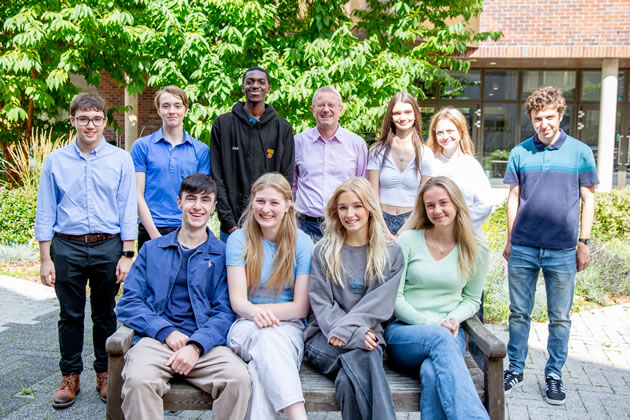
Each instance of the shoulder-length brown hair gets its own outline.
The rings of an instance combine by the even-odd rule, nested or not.
[[[444,189],[448,194],[456,209],[455,228],[455,237],[459,253],[458,265],[460,273],[468,280],[475,270],[476,262],[479,252],[478,248],[481,244],[477,238],[475,232],[470,216],[468,208],[462,193],[455,183],[450,178],[443,176],[437,176],[429,179],[420,189],[417,198],[414,210],[401,230],[418,229],[426,230],[431,228],[435,225],[428,218],[424,200],[424,195],[428,189],[436,187]]]
[[[437,140],[436,131],[436,126],[441,120],[445,119],[453,123],[456,127],[460,136],[460,141],[459,148],[463,154],[474,155],[474,147],[468,131],[467,121],[464,115],[457,109],[451,106],[442,108],[436,113],[432,117],[430,125],[429,136],[427,142],[427,146],[431,148],[435,156],[438,157],[442,152],[442,147]]]
[[[252,209],[256,193],[267,187],[273,188],[280,193],[289,206],[289,210],[284,214],[276,240],[276,251],[273,258],[273,267],[271,275],[265,286],[265,291],[280,294],[287,283],[292,289],[294,284],[293,269],[295,265],[295,248],[297,233],[297,227],[291,187],[285,177],[278,172],[264,174],[254,183],[251,189],[249,204],[241,220],[245,238],[245,244],[242,256],[245,261],[246,278],[249,295],[256,293],[260,286],[264,247],[263,236],[259,225],[254,216]]]
[[[375,157],[383,152],[383,157],[381,163],[382,168],[391,149],[391,145],[396,134],[396,128],[392,118],[393,109],[396,104],[400,102],[410,104],[413,110],[415,119],[414,126],[414,130],[412,133],[412,142],[415,152],[415,167],[417,173],[421,173],[422,152],[423,144],[421,123],[422,125],[421,113],[417,102],[415,98],[407,92],[402,91],[395,94],[389,102],[383,122],[381,134],[379,141],[372,146],[370,152]]]

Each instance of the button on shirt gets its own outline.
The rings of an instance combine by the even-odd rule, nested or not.
[[[342,182],[354,176],[365,176],[368,155],[366,143],[361,137],[339,126],[334,136],[325,142],[316,127],[295,135],[295,159],[293,188],[297,212],[313,217],[322,217],[325,206],[335,190]]]
[[[135,240],[137,236],[137,203],[133,163],[129,154],[125,151],[109,144],[102,138],[100,143],[86,158],[81,153],[75,142],[52,152],[46,159],[42,169],[39,187],[35,227],[35,236],[37,241],[50,241],[53,237],[53,231],[69,235],[81,235],[93,233],[121,234],[121,240]]]
[[[135,141],[131,150],[131,154],[136,172],[146,172],[144,197],[150,211],[152,219],[157,227],[179,226],[181,222],[181,211],[177,206],[176,198],[178,194],[181,182],[187,176],[196,173],[210,174],[209,146],[207,146],[184,131],[184,137],[182,142],[174,147],[164,137],[162,128],[150,135],[140,138]]]

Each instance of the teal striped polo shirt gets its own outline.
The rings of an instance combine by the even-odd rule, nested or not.
[[[520,202],[512,234],[512,244],[547,249],[564,249],[576,247],[579,224],[580,188],[599,184],[593,153],[589,146],[561,131],[560,137],[554,144],[547,146],[541,142],[536,135],[519,144],[511,151],[506,172],[503,180],[505,184],[520,186]]]

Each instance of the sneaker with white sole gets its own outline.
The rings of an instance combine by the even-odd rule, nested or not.
[[[521,373],[514,372],[510,370],[504,370],[504,393],[506,396],[509,395],[514,388],[519,387],[523,385],[523,374]]]
[[[547,403],[554,405],[563,405],[566,401],[566,394],[563,387],[563,383],[560,377],[554,373],[549,374],[545,379],[546,387],[546,394],[545,399]]]

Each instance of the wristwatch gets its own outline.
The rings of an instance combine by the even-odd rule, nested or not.
[[[577,240],[581,243],[586,244],[584,245],[589,245],[590,241],[590,239],[588,238],[580,238]]]
[[[122,251],[122,256],[129,258],[133,258],[135,255],[135,251],[131,250],[127,251]]]

